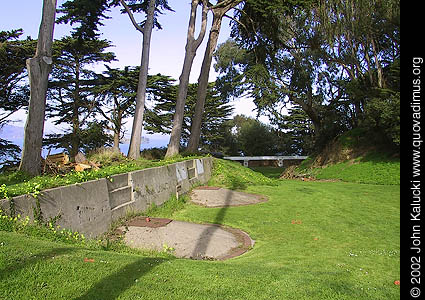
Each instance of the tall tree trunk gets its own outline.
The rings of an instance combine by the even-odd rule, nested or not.
[[[118,111],[115,119],[114,132],[114,136],[113,151],[116,152],[120,152],[119,144],[120,140],[120,136],[122,128],[122,112],[120,111]]]
[[[120,150],[119,146],[120,138],[120,132],[114,131],[114,135],[113,148],[112,148],[114,152],[119,152]],[[118,129],[119,128],[115,129],[118,130]]]
[[[373,38],[372,37],[371,42],[375,60],[375,65],[377,70],[378,80],[378,87],[380,88],[384,88],[386,87],[383,74],[382,66],[381,66],[379,58],[377,49],[376,48],[376,44]]]
[[[217,44],[221,27],[222,19],[227,12],[239,4],[243,0],[222,0],[212,7],[213,17],[212,26],[209,35],[209,37],[204,57],[198,82],[197,100],[195,108],[195,113],[193,118],[188,146],[188,152],[196,152],[198,149],[200,139],[202,118],[207,92],[209,75],[213,54]]]
[[[206,97],[208,84],[209,74],[214,50],[216,48],[222,21],[223,15],[217,13],[213,13],[213,20],[212,27],[210,31],[209,38],[206,49],[201,69],[201,72],[198,81],[197,100],[195,108],[195,112],[191,126],[191,131],[188,146],[188,152],[197,152],[200,138],[202,118]]]
[[[80,93],[80,64],[78,59],[76,60],[75,77],[75,85],[73,95],[74,100],[72,106],[73,104],[72,115],[72,133],[71,140],[70,157],[73,162],[75,157],[78,154],[80,146],[80,128],[79,109],[81,104]]]
[[[311,120],[313,124],[315,139],[319,135],[322,129],[322,119],[319,114],[317,110],[313,108],[312,102],[311,93],[308,93],[307,97],[309,100],[307,104],[303,99],[302,99],[292,96],[289,97],[290,101],[297,104],[301,106],[301,108],[307,115]]]
[[[27,120],[25,126],[25,132],[21,163],[19,169],[32,175],[36,175],[40,174],[41,168],[41,153],[44,124],[47,88],[48,86],[48,78],[52,65],[52,48],[57,0],[44,0],[43,5],[42,20],[40,25],[36,52],[34,57],[26,61],[29,76],[30,88],[30,96]]]
[[[143,34],[143,43],[141,65],[140,69],[138,86],[136,98],[136,105],[133,123],[131,136],[130,145],[128,152],[128,157],[135,159],[139,159],[140,155],[141,139],[146,92],[150,47],[151,36],[154,20],[154,15],[156,0],[150,0],[148,9],[147,18],[142,32]]]
[[[179,78],[179,86],[177,95],[175,112],[173,120],[173,125],[167,151],[165,156],[170,157],[179,153],[179,149],[183,123],[184,112],[184,108],[186,100],[189,82],[189,78],[194,58],[195,58],[196,52],[205,35],[208,9],[206,0],[202,0],[203,9],[202,12],[202,23],[200,32],[196,41],[194,37],[196,22],[196,18],[197,8],[200,0],[192,0],[190,20],[188,28],[186,49],[182,72]]]

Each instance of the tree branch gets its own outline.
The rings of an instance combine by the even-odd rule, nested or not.
[[[224,1],[220,1],[216,4],[211,7],[211,9],[215,9],[224,8],[230,6],[227,10],[234,6],[238,5],[243,0],[222,0]]]
[[[143,34],[144,34],[144,28],[137,23],[132,12],[129,7],[125,2],[124,0],[120,0],[121,3],[125,9],[127,13],[128,14],[131,21],[135,28]]]
[[[9,112],[11,113],[6,114],[6,116],[2,117],[4,116],[0,116],[0,124],[4,122],[7,118],[16,112],[18,110],[14,110],[14,111]]]
[[[197,38],[194,42],[194,48],[197,49],[201,43],[204,37],[206,32],[207,21],[208,7],[207,2],[208,1],[204,0],[202,2],[203,9],[202,7],[202,23],[200,32]]]

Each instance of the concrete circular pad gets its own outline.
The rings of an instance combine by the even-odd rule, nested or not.
[[[190,195],[191,201],[196,204],[208,207],[218,207],[237,206],[255,204],[268,201],[267,197],[260,195],[239,192],[223,188],[213,187],[204,186],[193,189]]]
[[[213,224],[199,224],[163,219],[140,217],[129,222],[126,227],[121,227],[118,229],[124,233],[124,242],[131,247],[150,250],[163,251],[168,251],[177,257],[183,258],[200,259],[209,259],[222,260],[234,257],[242,254],[252,247],[254,243],[246,233],[240,230]],[[162,223],[162,226],[150,225]]]

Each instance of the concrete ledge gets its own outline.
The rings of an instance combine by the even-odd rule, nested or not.
[[[36,198],[30,195],[15,196],[12,201],[16,213],[24,217],[28,216],[34,221],[34,210],[39,202],[44,220],[61,216],[57,223],[61,227],[80,232],[90,237],[94,237],[106,232],[109,228],[111,223],[130,212],[146,210],[152,204],[161,205],[177,192],[178,185],[180,194],[188,192],[194,184],[207,182],[211,178],[212,158],[202,158],[204,159],[191,160],[160,167],[145,169],[128,173],[111,176],[111,180],[105,178],[72,185],[45,190]],[[10,200],[1,199],[0,206],[5,212],[10,214]],[[188,168],[194,169],[189,172],[194,176],[190,179],[188,175]]]
[[[130,201],[131,201],[132,197],[132,187],[130,186],[126,186],[110,191],[109,192],[109,198],[111,209],[115,209],[114,208]]]
[[[109,191],[124,187],[129,185],[129,173],[124,173],[126,174],[122,174],[114,175],[107,179],[108,187]]]

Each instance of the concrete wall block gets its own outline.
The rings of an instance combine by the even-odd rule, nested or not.
[[[197,161],[197,178],[201,184],[203,184],[207,183],[211,176],[212,164],[213,163],[212,158],[204,158]],[[199,171],[199,170],[203,171],[201,174]]]
[[[189,180],[190,180],[196,177],[197,173],[196,175],[196,168],[188,168],[188,176]]]
[[[166,166],[167,172],[168,175],[167,175],[169,182],[170,186],[173,187],[177,186],[178,184],[178,180],[176,174],[177,176],[177,168],[176,164],[171,164],[173,165],[168,165]]]
[[[159,206],[166,202],[170,197],[175,194],[179,185],[183,187],[181,193],[187,192],[190,188],[188,178],[178,181],[178,175],[185,174],[187,175],[187,168],[185,162],[154,168],[137,171],[131,173],[131,179],[133,183],[134,199],[137,207],[143,206],[140,210],[144,210],[154,203]]]
[[[176,173],[177,181],[180,182],[184,180],[188,179],[187,166],[185,162],[180,162],[175,164],[176,166]]]
[[[149,203],[155,203],[156,205],[160,205],[166,202],[175,189],[173,177],[175,178],[174,174],[170,173],[166,167],[159,167],[157,168],[146,169],[145,172],[144,186],[147,198]]]
[[[107,178],[108,190],[110,191],[130,185],[129,184],[129,173],[124,173],[126,174],[119,174],[111,176],[108,180]]]
[[[113,222],[125,216],[130,213],[136,212],[141,210],[137,209],[136,204],[135,202],[131,202],[129,203],[118,206],[111,210],[111,216],[112,222]]]
[[[133,191],[133,198],[135,202],[136,207],[149,207],[150,203],[147,202],[146,195],[146,190],[144,184],[143,184],[145,180],[145,174],[144,170],[140,170],[138,171],[134,171],[130,173]]]
[[[109,197],[110,205],[112,209],[118,206],[132,201],[131,196],[132,191],[132,187],[130,186],[126,186],[119,188],[109,192]]]
[[[189,191],[192,185],[199,182],[203,184],[207,182],[211,176],[212,158],[203,158],[205,159],[181,162],[166,166],[141,170],[112,176],[113,180],[101,179],[42,191],[36,199],[29,195],[14,197],[14,206],[16,213],[22,216],[29,216],[33,220],[33,214],[37,201],[39,201],[44,220],[61,215],[57,223],[61,227],[82,233],[89,237],[95,237],[107,231],[112,221],[124,216],[131,211],[146,211],[151,204],[161,205],[176,193],[178,185],[180,195]],[[10,213],[10,200],[4,199],[0,201],[0,205],[6,213]],[[188,167],[197,169],[196,176],[189,181]],[[204,172],[199,172],[201,163]]]
[[[179,183],[180,187],[181,185],[181,190],[179,194],[184,194],[188,192],[189,192],[189,191],[191,187],[191,183],[190,185],[189,179],[186,179],[180,182]]]
[[[3,212],[4,214],[9,215],[10,215],[10,201],[7,199],[1,199],[0,202],[0,208]]]
[[[187,160],[183,162],[186,164],[186,168],[188,169],[196,167],[195,166],[195,164],[194,160]]]
[[[204,158],[203,160],[204,164],[204,168],[206,176],[208,176],[208,180],[209,180],[212,174],[213,164],[213,160],[210,156],[209,158]]]
[[[100,179],[83,183],[43,191],[38,197],[43,215],[45,220],[61,215],[57,224],[63,227],[94,237],[107,231],[111,222],[111,210],[106,179]]]
[[[198,176],[203,174],[204,172],[204,164],[203,160],[199,159],[197,159],[195,160],[196,172]]]
[[[22,196],[13,197],[13,199],[12,199],[15,212],[15,215],[20,215],[24,217],[28,216],[32,222],[34,220],[33,215],[33,210],[35,206],[35,200],[32,196],[28,195],[20,195]],[[9,210],[7,212],[9,216],[10,214],[10,200],[5,200],[8,202],[9,206]]]

